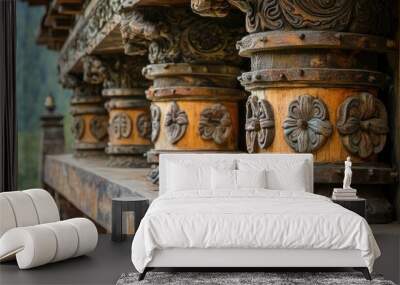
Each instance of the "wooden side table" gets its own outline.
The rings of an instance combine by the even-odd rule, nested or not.
[[[338,204],[345,208],[354,212],[358,214],[364,218],[366,218],[366,199],[362,198],[357,198],[353,199],[342,199],[344,200],[336,199],[332,199],[333,202]]]
[[[149,206],[149,200],[145,198],[137,197],[121,197],[117,198],[112,198],[112,233],[111,237],[112,241],[122,241],[125,237],[122,232],[122,220],[123,212],[127,212],[130,211],[134,212],[135,227],[135,231],[138,229],[139,225],[147,210]]]

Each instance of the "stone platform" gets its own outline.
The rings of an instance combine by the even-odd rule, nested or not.
[[[150,170],[149,168],[124,168],[106,167],[106,158],[76,158],[71,154],[64,154],[62,155],[49,155],[45,157],[44,172],[44,180],[45,186],[53,190],[64,198],[79,210],[103,227],[109,232],[111,231],[111,199],[115,197],[134,196],[138,196],[147,198],[151,201],[158,196],[158,186],[148,181],[146,177]]]

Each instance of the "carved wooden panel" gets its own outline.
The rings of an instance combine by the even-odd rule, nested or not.
[[[123,138],[127,138],[131,135],[132,131],[132,121],[130,117],[125,113],[123,112],[119,112],[112,118],[110,126],[111,130],[115,136],[119,139]]]
[[[387,117],[387,113],[385,107],[382,102],[373,95],[367,92],[363,92],[349,97],[341,104],[338,110],[338,120],[336,125],[341,137],[342,142],[348,151],[362,158],[366,158],[372,155],[381,152],[385,145],[388,131],[389,131]]]
[[[185,111],[181,110],[176,102],[172,102],[170,105],[169,111],[167,113],[165,119],[165,124],[166,134],[169,142],[173,144],[174,144],[180,140],[185,133],[188,123],[188,119],[187,115]]]
[[[253,153],[255,150],[256,139],[260,148],[266,148],[272,144],[275,134],[275,124],[273,111],[272,107],[268,101],[259,99],[256,95],[251,95],[248,99],[246,103],[246,123],[245,127],[246,131],[246,143],[247,149],[249,153]]]
[[[288,115],[283,124],[285,139],[289,146],[294,150],[301,153],[309,152],[313,152],[317,150],[325,143],[332,133],[332,126],[329,120],[329,116],[327,108],[323,101],[319,98],[308,95],[301,95],[298,99],[291,102],[288,108]]]
[[[199,126],[198,127],[199,133],[202,139],[207,140],[213,140],[217,144],[224,144],[230,136],[232,128],[232,122],[231,117],[229,112],[225,106],[221,104],[215,104],[210,107],[204,109],[200,114]]]
[[[136,126],[140,137],[141,136],[143,138],[150,139],[151,135],[151,120],[149,114],[145,113],[143,113],[137,116]]]
[[[151,118],[151,128],[152,126],[151,135],[151,141],[154,143],[157,139],[160,131],[160,127],[161,111],[159,107],[153,104],[150,106]]]

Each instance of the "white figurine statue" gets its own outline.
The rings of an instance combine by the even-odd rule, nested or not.
[[[343,181],[343,189],[352,189],[351,185],[352,175],[352,171],[351,169],[352,165],[351,158],[349,157],[348,156],[345,162],[344,180]]]

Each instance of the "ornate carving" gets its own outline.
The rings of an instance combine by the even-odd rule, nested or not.
[[[126,1],[127,3],[124,2],[123,24],[121,26],[121,32],[125,43],[131,44],[135,44],[137,39],[144,39],[150,42],[149,49],[149,61],[152,63],[169,63],[186,62],[190,63],[227,62],[237,64],[242,61],[234,49],[236,41],[240,39],[244,32],[239,24],[235,27],[229,19],[212,20],[194,15],[190,10],[183,8],[161,8],[163,9],[152,8],[150,13],[145,10],[132,9],[128,4],[132,2]],[[232,21],[235,23],[239,21]]]
[[[255,151],[255,147],[256,139],[260,148],[266,148],[271,145],[275,136],[275,124],[273,111],[272,107],[268,101],[259,99],[256,95],[251,95],[248,99],[246,103],[246,122],[245,126],[246,134],[246,143],[247,149],[249,153],[253,153]]]
[[[132,129],[132,121],[130,117],[125,113],[123,112],[119,112],[112,118],[110,126],[111,130],[112,133],[119,139],[123,138],[127,138],[131,135]]]
[[[198,128],[201,138],[205,140],[213,140],[217,144],[224,144],[230,136],[232,128],[232,122],[231,117],[229,112],[225,106],[221,104],[215,104],[210,107],[204,109],[200,114],[200,119]]]
[[[161,111],[159,107],[153,104],[152,103],[150,107],[151,117],[151,128],[152,126],[151,135],[151,141],[154,143],[157,139],[160,131],[160,127]]]
[[[229,8],[227,8],[228,3],[238,8],[242,11],[246,13],[246,28],[249,33],[256,33],[264,31],[283,29],[302,29],[309,28],[315,30],[326,30],[345,31],[359,33],[378,34],[387,35],[390,31],[390,18],[391,0],[383,0],[379,1],[373,0],[267,0],[228,0],[224,1],[220,0],[216,1],[204,0],[192,0],[192,9],[197,13],[207,16],[223,16],[228,12]]]
[[[142,113],[137,117],[136,126],[138,130],[139,134],[142,138],[149,139],[150,139],[152,130],[151,127],[152,125],[150,117],[147,113]]]
[[[100,141],[107,137],[107,127],[108,121],[107,123],[107,118],[103,116],[95,116],[90,120],[89,127],[90,131],[95,138]]]
[[[372,155],[381,152],[386,142],[386,137],[389,130],[387,119],[387,113],[384,104],[372,94],[364,92],[349,97],[342,103],[338,109],[338,120],[336,125],[339,133],[341,136],[341,141],[349,152],[362,158],[366,158]]]
[[[86,56],[83,61],[83,69],[84,71],[83,76],[83,80],[88,83],[96,85],[99,84],[103,83],[106,77],[106,69],[101,60],[98,58],[94,56]]]
[[[297,152],[312,152],[317,150],[325,143],[332,133],[332,126],[329,120],[329,116],[326,105],[318,98],[308,95],[301,95],[298,99],[291,102],[288,108],[288,117],[285,119],[283,124],[285,139],[289,146]]]
[[[71,127],[71,130],[73,134],[75,139],[78,140],[82,138],[84,133],[85,127],[85,123],[82,117],[74,117],[73,120]]]
[[[103,85],[105,89],[120,88],[144,88],[148,87],[148,81],[143,77],[142,72],[142,68],[146,65],[147,61],[143,57],[135,56],[137,57],[127,56],[118,56],[107,59],[103,59],[102,61],[105,68],[104,77],[104,83]]]
[[[188,118],[186,112],[180,109],[176,102],[175,101],[170,104],[170,107],[167,113],[165,118],[165,122],[166,134],[169,142],[173,144],[177,142],[182,138],[186,131],[188,123]]]

